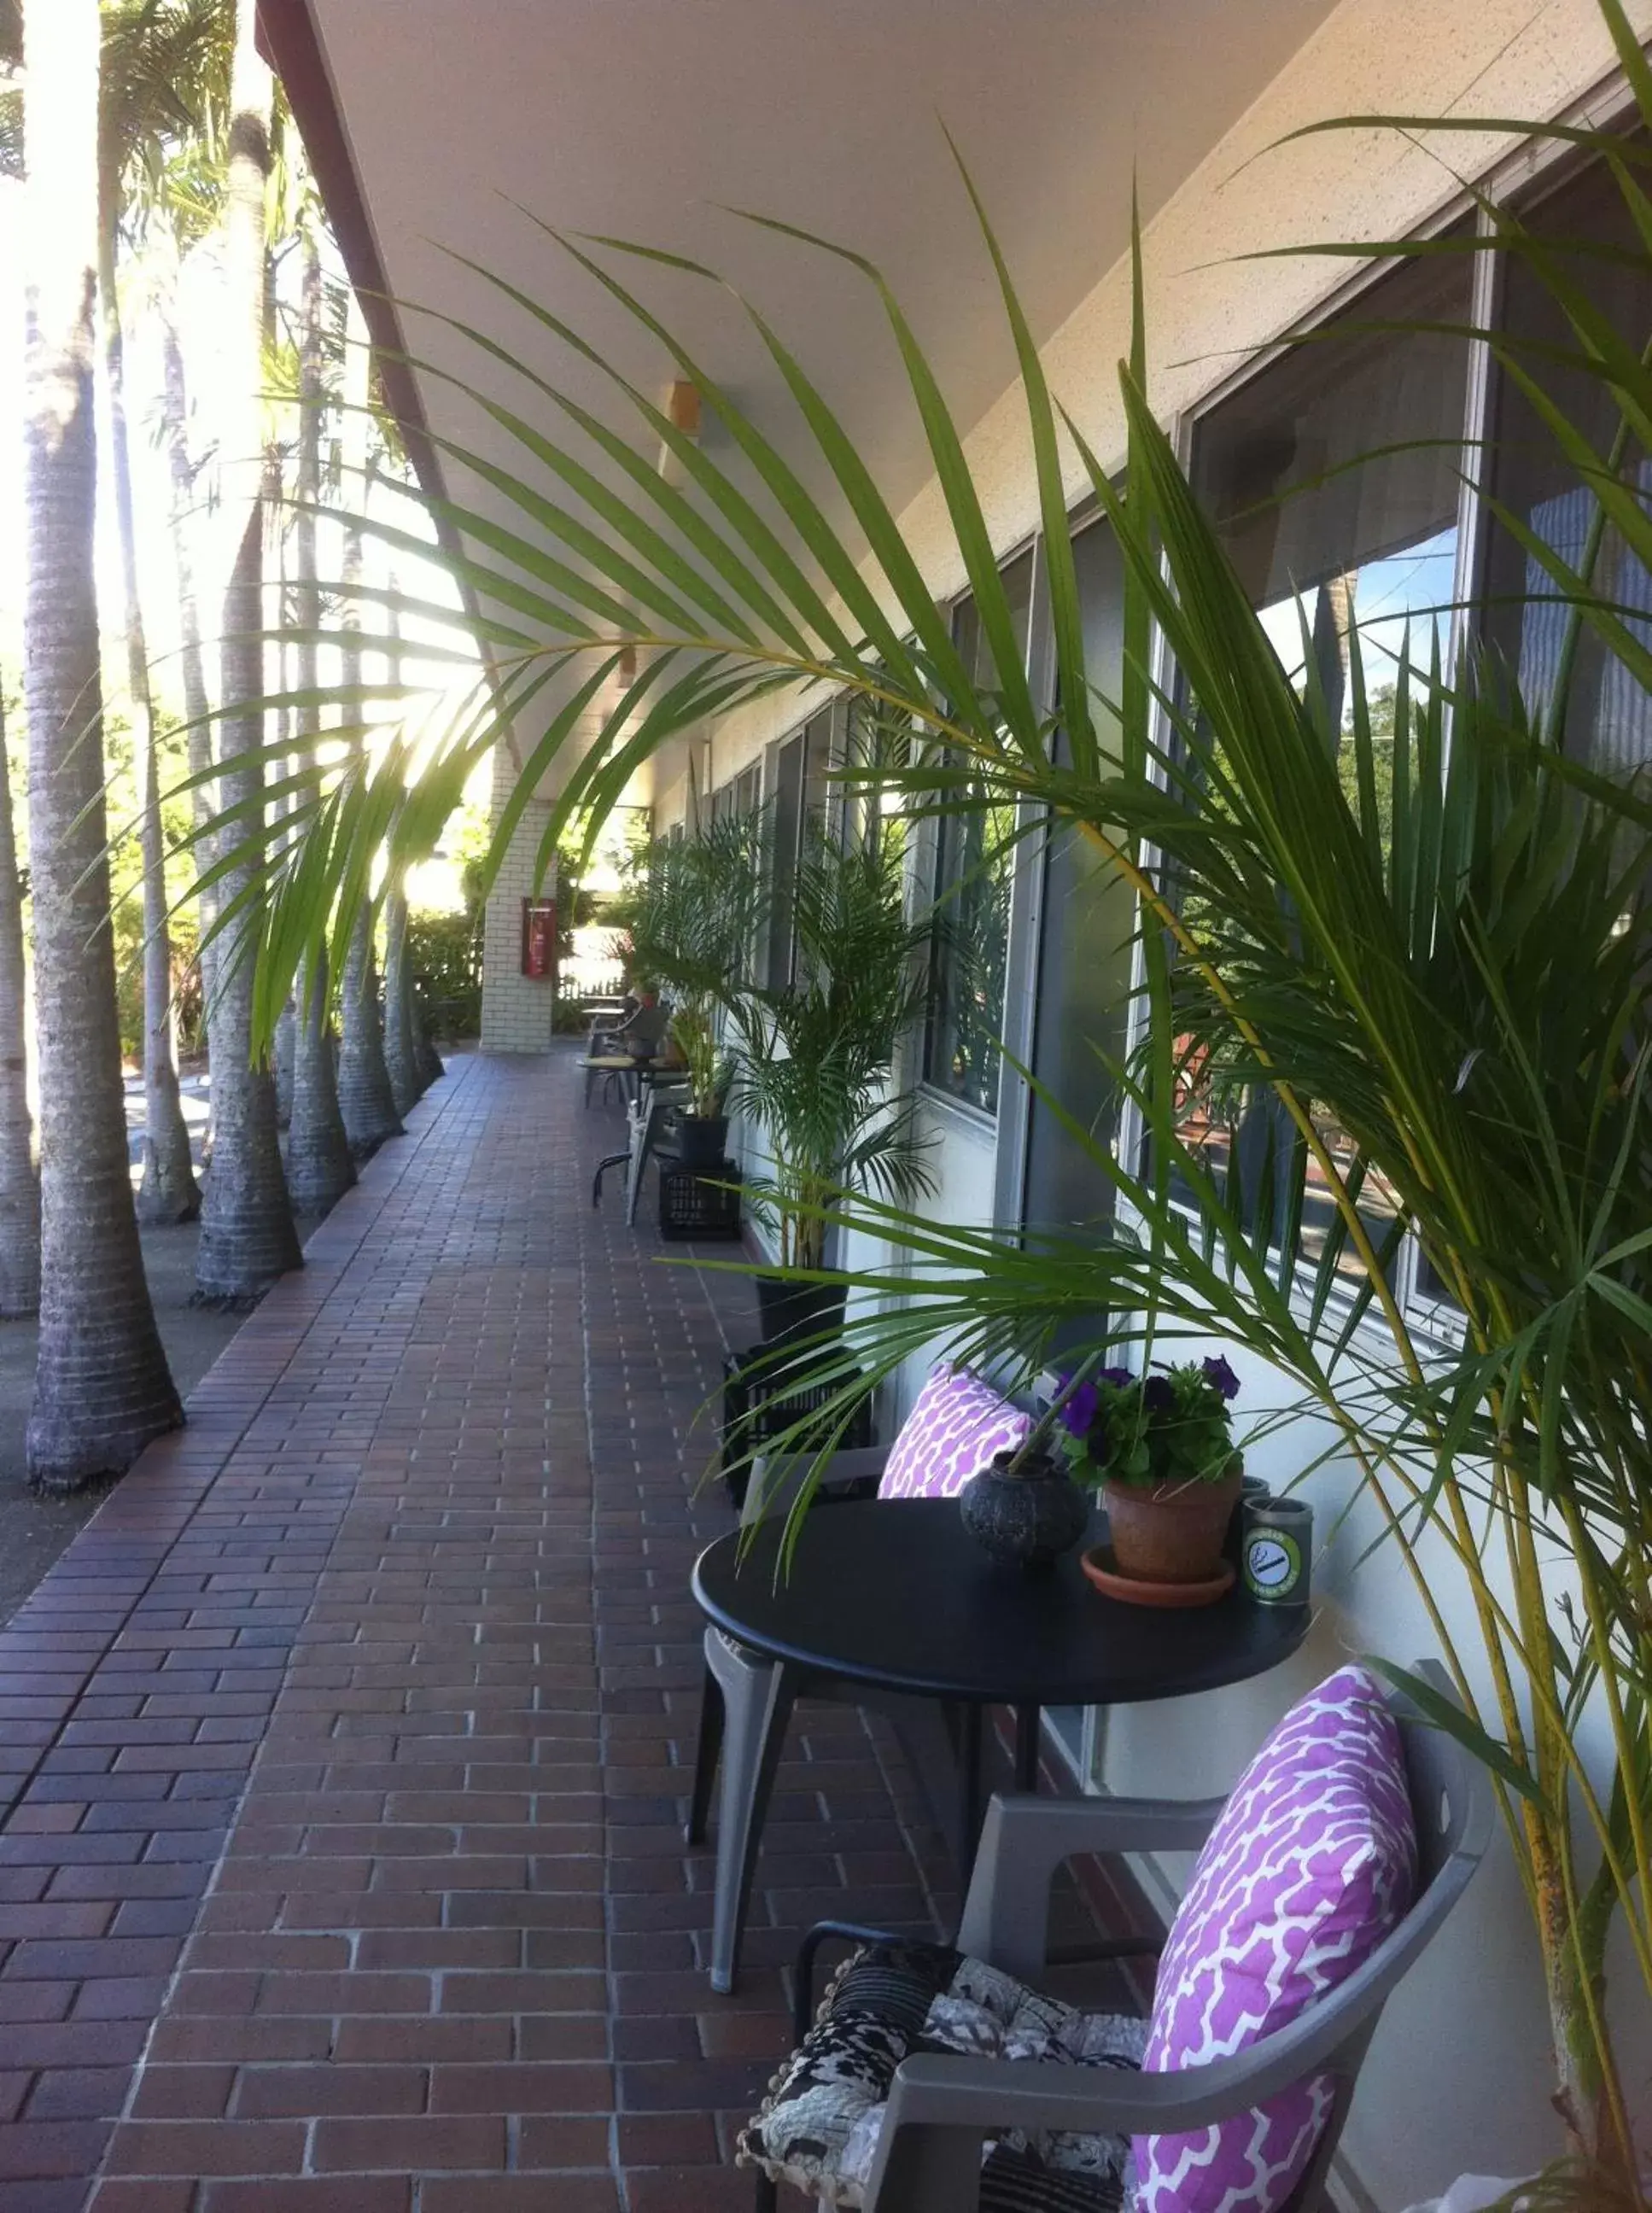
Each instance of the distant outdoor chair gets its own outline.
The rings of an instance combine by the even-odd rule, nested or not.
[[[805,1938],[798,1970],[795,2050],[741,2141],[740,2161],[758,2167],[758,2213],[772,2213],[781,2178],[826,2204],[892,2213],[1117,2213],[1132,2161],[1140,2213],[1204,2213],[1229,2204],[1278,2213],[1318,2213],[1359,2071],[1387,1998],[1444,1922],[1488,1848],[1494,1814],[1486,1772],[1450,1737],[1357,1667],[1344,1669],[1291,1711],[1228,1801],[993,1799],[954,1950],[827,1923]],[[1197,1869],[1163,1948],[1151,2021],[1081,2011],[1028,1987],[1045,1971],[1050,1887],[1061,1865],[1078,1854],[1199,1850]],[[838,1972],[812,2027],[812,1967],[819,1945],[835,1937],[865,1944]],[[1157,1948],[1134,1938],[1094,1945],[1082,1956],[1098,1960]],[[1421,1670],[1448,1697],[1442,1672],[1426,1661]]]
[[[610,1168],[625,1167],[625,1221],[628,1227],[634,1227],[647,1161],[657,1149],[673,1113],[689,1103],[691,1094],[686,1076],[674,1077],[665,1070],[657,1070],[628,1108],[628,1142],[626,1149],[605,1156],[594,1171],[592,1192],[593,1207],[600,1206],[603,1178]]]
[[[686,1836],[691,1846],[704,1843],[713,1789],[721,1759],[710,1981],[720,1993],[732,1990],[765,1815],[789,1716],[774,1702],[779,1671],[772,1661],[708,1626],[704,1639],[704,1668],[697,1761]],[[1024,1440],[1032,1417],[978,1379],[942,1362],[933,1369],[893,1443],[833,1454],[821,1469],[821,1496],[863,1489],[875,1478],[879,1498],[950,1497],[1000,1449],[1012,1449]],[[807,1681],[805,1695],[890,1711],[916,1749],[927,1744],[931,1762],[950,1760],[954,1748],[936,1704],[818,1676]],[[806,1453],[783,1468],[760,1457],[754,1463],[741,1513],[743,1524],[786,1509],[779,1491],[794,1485],[814,1462]],[[970,1840],[954,1839],[961,1854]]]
[[[639,1004],[622,1020],[613,1023],[598,1017],[593,1021],[582,1065],[585,1073],[584,1105],[589,1108],[594,1082],[601,1076],[605,1100],[610,1086],[618,1082],[624,1088],[627,1072],[657,1056],[668,1036],[673,1010],[669,1004],[657,999],[649,1004]]]
[[[692,1094],[686,1077],[675,1082],[661,1070],[631,1108],[631,1136],[625,1187],[625,1220],[627,1227],[634,1227],[648,1161],[656,1149],[672,1119],[690,1104]]]

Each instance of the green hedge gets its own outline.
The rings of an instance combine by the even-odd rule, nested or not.
[[[479,908],[460,912],[413,912],[408,918],[408,939],[416,991],[427,1027],[434,1037],[468,1039],[479,1034],[481,1023],[483,916]]]

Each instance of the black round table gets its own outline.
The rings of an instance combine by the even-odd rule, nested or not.
[[[1161,1611],[1106,1598],[1083,1576],[1077,1547],[1045,1571],[1029,1572],[994,1564],[964,1529],[956,1501],[865,1501],[822,1505],[808,1515],[789,1564],[780,1562],[783,1517],[716,1539],[697,1561],[692,1591],[707,1618],[741,1643],[807,1670],[899,1692],[987,1705],[1115,1705],[1198,1693],[1259,1675],[1293,1653],[1306,1634],[1307,1610],[1259,1606],[1238,1588],[1210,1607]]]
[[[988,1705],[1015,1710],[1016,1789],[1036,1789],[1040,1714],[1046,1706],[1128,1704],[1194,1694],[1259,1676],[1291,1655],[1307,1635],[1308,1609],[1260,1606],[1236,1588],[1212,1606],[1159,1611],[1106,1598],[1084,1578],[1076,1547],[1047,1570],[1032,1573],[994,1564],[965,1530],[955,1500],[821,1503],[808,1515],[789,1562],[783,1561],[783,1516],[715,1540],[697,1560],[691,1587],[709,1622],[743,1650],[771,1661],[764,1743],[754,1780],[751,1830],[735,1883],[736,1914],[741,1919],[757,1841],[792,1701],[823,1686],[865,1686],[869,1693],[936,1699],[965,1716],[959,1744],[960,1838],[973,1839],[981,1820],[981,1720]],[[1100,1518],[1086,1542],[1106,1534]]]

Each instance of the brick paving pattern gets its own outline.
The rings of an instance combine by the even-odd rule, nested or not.
[[[311,1242],[307,1270],[278,1285],[192,1399],[190,1428],[149,1451],[0,1637],[0,2213],[716,2213],[750,2204],[750,2179],[727,2167],[731,2136],[787,2043],[783,1969],[801,1928],[828,1911],[930,1929],[944,1909],[937,1855],[887,1743],[847,1708],[803,1709],[773,1804],[738,1996],[718,2000],[706,1981],[711,1861],[680,1844],[698,1701],[698,1620],[686,1587],[693,1552],[731,1520],[720,1493],[693,1494],[710,1447],[702,1409],[726,1347],[755,1335],[740,1279],[657,1265],[658,1239],[588,1204],[591,1161],[614,1143],[614,1118],[582,1110],[571,1052],[534,1060],[460,1060]]]

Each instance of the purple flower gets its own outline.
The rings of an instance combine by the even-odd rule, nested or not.
[[[1238,1378],[1225,1357],[1220,1356],[1205,1359],[1203,1363],[1203,1372],[1205,1378],[1217,1391],[1224,1401],[1231,1403],[1237,1396],[1241,1388]]]
[[[1148,1378],[1143,1387],[1143,1405],[1150,1415],[1174,1411],[1176,1402],[1174,1390],[1168,1379],[1162,1375],[1152,1375]]]
[[[1127,1368],[1119,1366],[1104,1368],[1100,1370],[1097,1380],[1115,1388],[1125,1388],[1133,1385],[1136,1380],[1131,1371]]]
[[[1077,1385],[1059,1407],[1059,1419],[1065,1429],[1076,1438],[1082,1439],[1088,1436],[1094,1422],[1099,1403],[1099,1393],[1094,1381],[1086,1381]]]

